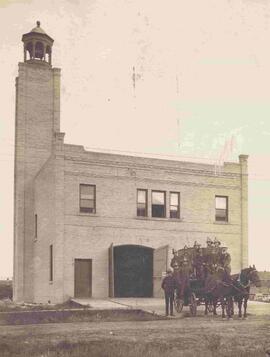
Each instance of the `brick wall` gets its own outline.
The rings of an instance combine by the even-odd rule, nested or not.
[[[15,151],[15,182],[14,205],[14,300],[19,301],[23,300],[32,302],[33,298],[34,244],[34,207],[35,203],[34,190],[34,180],[39,171],[51,155],[53,142],[53,132],[59,128],[60,73],[58,69],[54,69],[42,63],[19,63],[19,73],[16,83],[16,104]]]
[[[64,277],[65,285],[64,294],[65,298],[74,295],[74,258],[88,258],[93,260],[93,297],[108,297],[108,249],[112,242],[114,245],[127,244],[137,244],[155,248],[166,245],[177,249],[181,248],[186,244],[193,244],[195,240],[204,244],[208,236],[212,238],[217,237],[224,245],[228,246],[232,257],[232,267],[233,273],[239,271],[242,265],[242,205],[241,166],[237,164],[225,164],[219,175],[215,175],[214,166],[207,165],[160,160],[85,152],[81,147],[65,145],[65,179],[64,183],[65,191],[65,240]],[[149,189],[149,199],[151,190],[178,191],[181,196],[181,216],[180,220],[149,218],[136,218],[136,192],[137,188]],[[96,214],[83,214],[79,212],[79,187],[80,183],[96,185]],[[215,223],[215,195],[224,195],[229,196],[229,223]]]

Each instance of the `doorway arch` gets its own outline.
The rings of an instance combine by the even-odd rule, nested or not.
[[[153,249],[148,247],[137,245],[122,245],[114,247],[113,253],[114,267],[114,297],[153,297]]]

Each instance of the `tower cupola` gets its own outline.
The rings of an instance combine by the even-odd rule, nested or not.
[[[37,26],[27,33],[22,36],[22,40],[24,44],[24,62],[36,62],[43,63],[48,65],[52,65],[52,48],[54,40],[49,36],[46,33],[40,26],[40,22],[38,20],[36,23]]]

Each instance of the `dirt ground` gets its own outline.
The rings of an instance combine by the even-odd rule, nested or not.
[[[270,346],[270,304],[264,303],[255,303],[249,302],[249,318],[245,320],[235,317],[231,320],[222,320],[221,316],[215,317],[211,315],[205,317],[201,308],[197,317],[193,318],[186,312],[177,317],[168,320],[152,321],[100,322],[87,323],[83,322],[75,323],[62,323],[16,326],[0,326],[0,356],[37,356],[41,357],[60,356],[92,356],[96,357],[133,356],[198,356],[266,356],[266,351]],[[82,350],[80,346],[84,346]]]

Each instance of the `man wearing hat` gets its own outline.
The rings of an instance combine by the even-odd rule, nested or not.
[[[166,275],[167,276],[163,279],[161,287],[164,290],[165,296],[166,316],[168,316],[170,310],[170,315],[173,316],[173,305],[174,295],[174,291],[176,287],[176,283],[171,270],[167,270]]]

